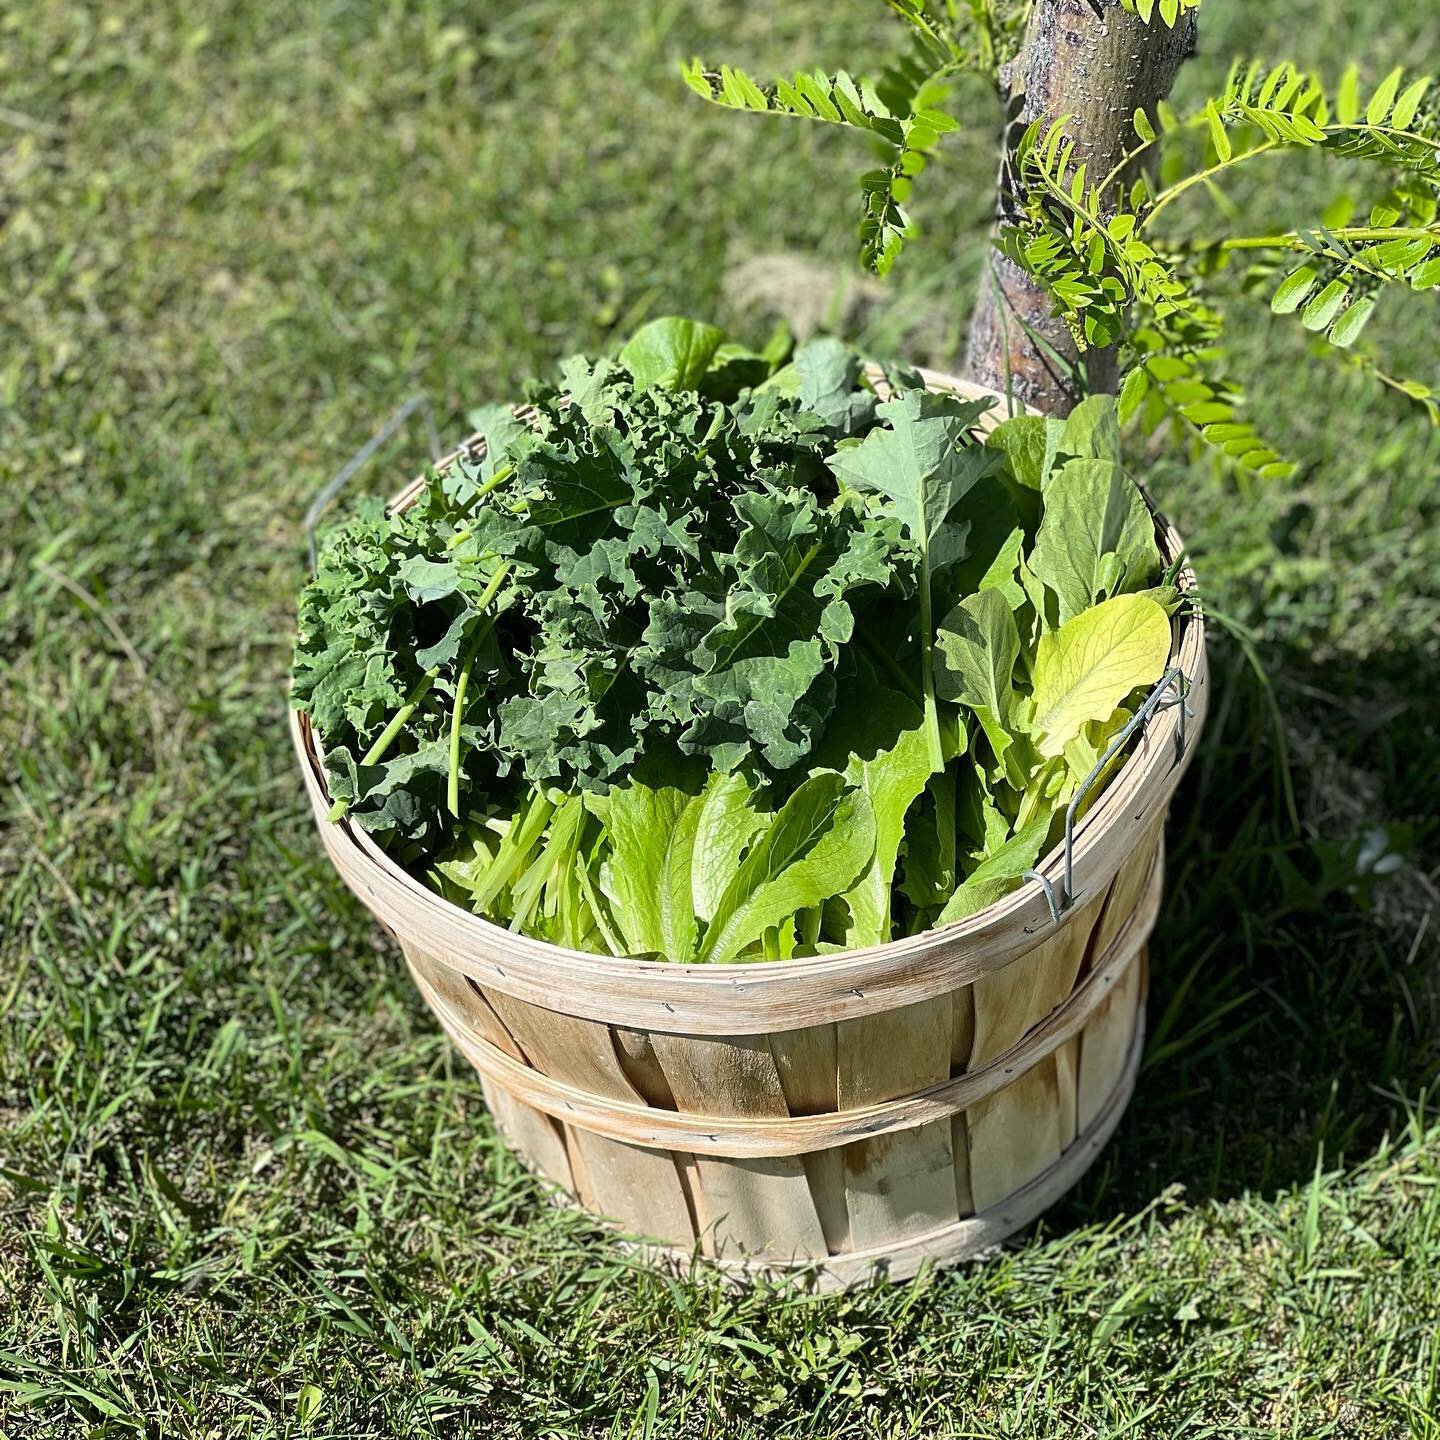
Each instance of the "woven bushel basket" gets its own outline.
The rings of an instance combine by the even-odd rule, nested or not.
[[[499,927],[446,901],[400,867],[358,825],[332,822],[319,741],[304,716],[292,716],[295,745],[325,848],[347,885],[398,941],[422,996],[479,1076],[492,1116],[530,1167],[585,1208],[642,1242],[647,1255],[688,1263],[696,1251],[737,1277],[757,1269],[814,1269],[822,1288],[911,1275],[925,1262],[955,1263],[1022,1229],[1075,1183],[1112,1134],[1132,1091],[1143,1041],[1148,941],[1161,903],[1165,814],[1204,719],[1208,691],[1202,619],[1183,612],[1174,619],[1171,662],[1184,676],[1188,715],[1177,705],[1156,710],[1074,833],[1072,902],[1057,918],[1036,880],[961,923],[864,950],[791,961],[693,966],[571,952]],[[1167,564],[1182,555],[1180,536],[1157,515],[1157,537]],[[1064,846],[1057,846],[1038,869],[1061,893]],[[986,393],[953,377],[925,372],[928,385],[974,396]],[[417,494],[418,481],[393,502],[401,508]]]

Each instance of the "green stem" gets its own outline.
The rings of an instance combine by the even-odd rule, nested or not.
[[[453,816],[459,817],[459,782],[461,725],[470,674],[480,647],[493,629],[495,616],[485,616],[468,645],[457,677],[451,720],[447,793],[447,805]],[[499,567],[477,603],[477,610],[484,611],[493,600],[513,567],[510,561]]]
[[[488,481],[483,484],[458,512],[459,517],[468,518],[482,501],[513,476],[515,472],[515,466],[508,462],[497,467]],[[452,537],[449,543],[453,548],[471,533],[467,529]]]
[[[401,732],[439,673],[439,667],[432,667],[424,673],[380,735],[359,763],[361,768],[378,764],[392,743]],[[333,805],[328,817],[333,822],[342,818],[348,809],[348,802],[340,800]]]
[[[867,635],[861,635],[861,646],[871,658],[886,671],[887,675],[896,683],[898,689],[910,699],[919,701],[921,693],[914,683],[914,679],[885,648]]]
[[[803,949],[806,953],[814,954],[819,941],[823,917],[823,906],[814,906],[802,910],[798,918],[798,940],[797,951]]]
[[[1440,226],[1387,227],[1351,226],[1331,229],[1328,233],[1338,239],[1362,242],[1412,238],[1419,234],[1430,232],[1440,238]],[[1284,248],[1309,251],[1309,247],[1300,232],[1293,231],[1274,234],[1231,238],[1220,242],[1220,249],[1226,251],[1252,249]]]
[[[610,954],[616,957],[627,956],[628,950],[606,916],[604,905],[594,886],[585,857],[577,854],[575,864],[580,886],[597,928]]]
[[[920,583],[920,641],[924,722],[929,762],[932,773],[940,773],[945,767],[934,686],[933,661],[933,626],[929,560],[927,554],[922,559]]]

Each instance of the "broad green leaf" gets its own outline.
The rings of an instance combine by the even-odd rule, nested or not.
[[[1048,813],[1039,817],[1014,835],[983,861],[956,890],[935,921],[937,926],[953,923],[977,913],[1018,888],[1026,871],[1034,869],[1048,837],[1052,817]]]
[[[1100,603],[1064,624],[1059,630],[1041,635],[1035,659],[1032,733],[1041,755],[1056,756],[1092,721],[1106,720],[1133,691],[1156,684],[1168,661],[1171,641],[1169,620],[1160,606],[1142,595],[1124,595]]]
[[[1121,460],[1121,441],[1115,396],[1097,393],[1082,400],[1063,421],[1059,431],[1057,446],[1059,454],[1073,458],[1094,458],[1119,464]]]
[[[990,406],[990,401],[964,402],[951,397],[911,389],[877,406],[877,414],[884,427],[872,430],[860,444],[839,450],[826,462],[841,481],[857,491],[877,493],[887,498],[910,536],[924,552],[928,552],[955,506],[974,484],[993,467],[996,458],[979,445],[967,443],[971,427]]]
[[[878,400],[872,391],[857,388],[863,371],[862,357],[838,340],[826,337],[809,341],[797,351],[793,362],[798,380],[798,397],[803,408],[820,416],[830,431],[838,436],[849,436],[866,427],[873,421]]]
[[[704,801],[672,787],[655,788],[634,782],[614,788],[608,798],[608,829],[612,849],[602,872],[602,885],[611,901],[615,920],[634,954],[655,954],[674,962],[689,961],[694,951],[697,927],[692,898],[692,865],[697,825]]]
[[[848,890],[868,866],[875,852],[876,830],[874,813],[867,795],[834,772],[821,772],[802,782],[754,842],[727,885],[699,947],[697,959],[715,964],[731,961],[770,928],[803,909],[812,908]]]
[[[756,807],[754,789],[740,772],[712,774],[702,795],[692,853],[692,901],[694,913],[703,921],[711,920],[746,851],[768,822],[766,815]]]
[[[1045,511],[1029,563],[1032,571],[1058,598],[1058,622],[1065,623],[1102,598],[1142,589],[1152,583],[1162,568],[1152,518],[1136,486],[1115,464],[1104,460],[1070,460],[1050,480],[1045,496]]]
[[[995,591],[1001,594],[1012,611],[1017,610],[1025,603],[1025,593],[1017,579],[1018,568],[1022,557],[1025,539],[1024,531],[1017,527],[1010,532],[995,553],[994,558],[980,578],[976,588],[978,592]]]
[[[624,346],[618,358],[631,372],[640,387],[656,385],[673,390],[692,390],[697,387],[724,340],[724,333],[716,327],[682,317],[660,317],[643,326]]]
[[[976,779],[967,757],[961,756],[943,772],[932,776],[920,801],[909,814],[905,828],[902,891],[919,910],[929,910],[944,904],[955,888],[957,872],[957,770],[968,794],[983,787],[983,778]]]
[[[930,779],[931,772],[921,710],[897,691],[850,688],[834,719],[817,761],[842,770],[846,780],[868,795],[874,816],[876,837],[873,857],[859,879],[842,895],[851,915],[846,944],[855,948],[888,942],[891,935],[891,899],[896,865],[907,813]]]
[[[940,622],[936,640],[936,690],[940,698],[969,708],[979,721],[997,761],[1003,765],[1012,740],[1011,711],[1014,697],[1013,676],[1021,645],[1011,607],[1000,592],[992,588],[967,597]]]
[[[1116,737],[1133,718],[1133,711],[1121,705],[1106,721],[1090,721],[1064,748],[1064,758],[1069,771],[1069,781],[1062,796],[1067,803],[1089,775]],[[1123,761],[1123,751],[1116,754],[1097,778],[1078,811],[1081,818],[1103,794],[1110,775]]]
[[[1036,491],[1041,489],[1045,473],[1046,445],[1045,437],[1046,421],[1042,416],[1019,415],[1001,422],[986,438],[985,443],[988,447],[1002,451],[1007,459],[1011,475],[1021,485]]]
[[[733,554],[712,556],[707,574],[697,575],[692,589],[655,600],[631,667],[660,692],[655,706],[667,720],[683,726],[678,742],[685,753],[707,756],[714,767],[725,771],[756,757],[773,771],[787,770],[805,759],[824,727],[834,695],[834,665],[854,631],[853,596],[864,588],[882,588],[890,579],[894,544],[883,520],[865,514],[857,500],[827,508],[807,491],[791,490],[782,493],[750,492],[731,502],[739,531]]]
[[[887,428],[872,430],[859,445],[841,449],[826,463],[842,482],[859,491],[882,494],[920,552],[919,627],[921,638],[921,679],[927,739],[932,769],[938,771],[943,765],[934,695],[930,651],[932,632],[932,577],[939,567],[962,556],[968,524],[952,522],[949,517],[961,498],[999,462],[997,454],[971,441],[970,429],[990,405],[989,401],[969,402],[920,390],[907,390],[876,408]]]

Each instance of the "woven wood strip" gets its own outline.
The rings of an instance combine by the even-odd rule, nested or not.
[[[515,1060],[485,1040],[413,969],[414,979],[452,1039],[481,1074],[527,1104],[568,1124],[641,1146],[734,1158],[798,1155],[913,1128],[958,1113],[999,1092],[1081,1032],[1143,948],[1157,917],[1163,884],[1162,866],[1154,863],[1145,896],[1121,932],[1068,999],[1027,1035],[979,1068],[905,1097],[859,1108],[806,1116],[702,1116],[613,1101],[547,1076]]]
[[[687,966],[569,951],[501,928],[444,900],[392,861],[366,833],[347,819],[332,825],[318,740],[304,717],[292,713],[292,733],[325,848],[349,887],[406,946],[437,957],[478,984],[535,1005],[634,1030],[717,1036],[774,1033],[870,1015],[950,994],[1017,959],[1057,933],[1041,887],[1034,881],[964,922],[868,949],[799,960],[723,966]],[[1163,816],[1195,746],[1177,758],[1178,707],[1155,715],[1126,762],[1077,829],[1074,854],[1075,896],[1080,905],[1106,889],[1130,856],[1139,851]],[[1188,732],[1198,736],[1208,697],[1203,621],[1188,614],[1176,620],[1171,658],[1190,681]],[[1177,560],[1185,551],[1179,535],[1157,516],[1157,534],[1166,560]],[[1061,880],[1063,853],[1058,846],[1037,868],[1055,885]],[[973,396],[976,390],[953,377],[923,371],[930,384]],[[418,482],[394,502],[402,506],[418,491]],[[1182,589],[1195,584],[1191,570],[1179,574]],[[1073,924],[1074,909],[1059,922]]]
[[[763,1257],[713,1256],[709,1260],[728,1282],[744,1287],[760,1275],[812,1275],[818,1292],[828,1293],[909,1279],[925,1265],[941,1267],[982,1255],[1031,1224],[1078,1182],[1110,1140],[1131,1098],[1145,1043],[1144,1000],[1146,985],[1146,959],[1143,947],[1138,959],[1139,1017],[1131,1034],[1119,1079],[1104,1103],[1053,1166],[994,1206],[927,1233],[877,1245],[868,1250],[825,1256],[798,1254]],[[632,1242],[621,1242],[646,1261],[685,1275],[692,1266],[692,1250]]]

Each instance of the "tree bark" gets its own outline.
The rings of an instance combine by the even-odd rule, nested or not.
[[[1024,48],[1002,75],[1007,117],[996,226],[1014,222],[1018,211],[1013,156],[1016,143],[1034,118],[1070,116],[1067,132],[1075,142],[1074,162],[1084,161],[1092,178],[1106,174],[1136,142],[1132,116],[1141,107],[1153,118],[1157,103],[1168,95],[1179,69],[1195,47],[1195,18],[1192,11],[1170,30],[1155,16],[1149,24],[1121,8],[1119,0],[1034,0]],[[1115,350],[1089,351],[1082,360],[1064,323],[1051,315],[1051,298],[1030,276],[998,252],[992,250],[968,337],[966,372],[970,379],[1048,412],[1065,413],[1079,399],[1078,368],[1089,390],[1113,390],[1117,379]]]

